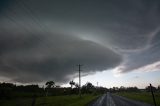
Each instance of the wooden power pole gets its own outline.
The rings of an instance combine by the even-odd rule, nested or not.
[[[83,65],[79,64],[77,65],[79,69],[79,95],[81,98],[81,66]]]

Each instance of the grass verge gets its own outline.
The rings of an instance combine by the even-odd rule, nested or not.
[[[152,96],[150,92],[118,92],[120,93],[115,93],[118,95],[129,98],[130,99],[131,99],[143,102],[151,104],[155,104],[153,102]],[[154,94],[156,101],[157,106],[160,106],[160,93],[154,93]]]
[[[92,101],[100,95],[93,95],[85,94],[87,95],[82,95],[81,99],[78,95],[73,95],[57,96],[42,97],[38,97],[36,100],[35,106],[85,106],[87,105]],[[23,98],[19,99],[5,100],[1,101],[3,100],[0,101],[1,106],[31,106],[32,102],[33,99],[29,98]]]

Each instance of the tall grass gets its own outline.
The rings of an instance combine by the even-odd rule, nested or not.
[[[149,92],[120,92],[115,94],[122,96],[135,100],[147,103],[152,104],[154,104],[151,93]],[[160,93],[158,92],[156,92],[154,93],[157,106],[160,106]]]
[[[96,95],[87,94],[83,95],[82,95],[81,99],[78,95],[71,95],[59,96],[55,96],[41,97],[37,97],[36,99],[35,106],[85,106],[87,105],[92,101],[100,95]],[[1,100],[0,102],[0,106],[31,106],[32,104],[33,98],[20,98],[16,99],[6,100]]]

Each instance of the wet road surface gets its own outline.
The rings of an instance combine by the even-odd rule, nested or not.
[[[154,106],[152,105],[141,102],[133,100],[123,97],[115,95],[111,95],[108,91],[108,93],[103,95],[96,100],[96,101],[89,105],[90,106]]]

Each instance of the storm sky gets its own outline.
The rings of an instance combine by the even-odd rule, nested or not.
[[[50,80],[63,84],[74,78],[76,78],[78,70],[77,64],[83,64],[83,74],[86,75],[109,70],[113,70],[115,74],[120,74],[134,72],[134,71],[145,72],[160,71],[160,4],[159,0],[1,0],[0,3],[0,75],[2,82],[5,78],[13,81],[23,83],[44,82]]]

